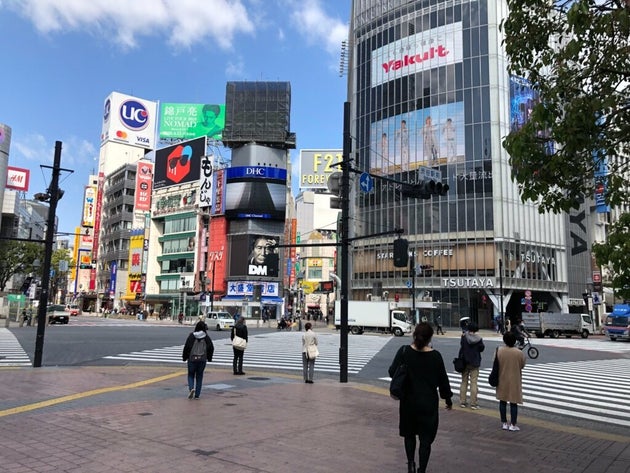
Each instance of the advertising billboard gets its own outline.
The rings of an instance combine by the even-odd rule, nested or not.
[[[221,169],[214,172],[214,181],[215,193],[213,205],[213,215],[221,215],[225,213],[225,201],[224,197],[225,185],[225,173],[223,169]]]
[[[342,162],[342,150],[329,150],[324,149],[320,150],[300,150],[300,176],[299,185],[300,189],[327,189],[328,178],[333,172],[340,171],[338,164]]]
[[[226,169],[225,214],[227,218],[255,218],[281,220],[285,219],[287,189],[286,185],[287,175],[286,169],[261,166],[241,166]]]
[[[90,186],[85,186],[83,205],[82,227],[93,227],[95,222],[96,208],[97,191],[97,187],[89,185]]]
[[[199,201],[199,207],[202,208],[212,207],[213,199],[213,167],[214,155],[204,155],[201,159],[201,164],[199,186],[200,184]]]
[[[465,162],[464,105],[462,101],[426,108],[384,119],[371,124],[370,173],[388,175],[400,172],[413,171],[421,167],[430,167],[446,164]]]
[[[150,211],[151,203],[151,198],[153,179],[153,163],[141,160],[137,162],[136,180],[134,200],[134,211]]]
[[[411,35],[393,42],[371,52],[371,83],[372,87],[409,75],[434,68],[457,63],[463,61],[462,22],[456,22]]]
[[[175,103],[160,103],[159,135],[160,139],[192,139],[200,137],[208,137],[217,140],[221,140],[223,131],[225,127],[225,105],[207,104]]]
[[[280,242],[280,235],[256,235],[248,234],[246,235],[235,235],[231,237],[230,258],[230,276],[249,276],[277,278],[279,275],[279,249],[277,246]]]
[[[142,230],[133,230],[130,238],[129,247],[129,268],[127,281],[126,294],[128,296],[142,292],[142,287],[141,283],[142,279],[142,259],[144,247],[144,235]]]
[[[108,141],[113,141],[153,150],[155,146],[155,132],[157,120],[157,103],[150,101],[126,95],[113,91],[104,103],[103,120],[101,138],[101,145]]]
[[[6,188],[21,191],[27,192],[29,188],[30,170],[26,169],[19,168],[11,166],[7,166],[7,175]]]
[[[155,164],[153,185],[154,189],[158,189],[189,182],[198,181],[200,176],[201,158],[205,155],[206,149],[206,137],[180,143],[157,150],[155,154]]]

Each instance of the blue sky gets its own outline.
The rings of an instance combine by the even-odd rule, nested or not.
[[[297,150],[291,151],[294,164],[300,149],[342,148],[343,103],[346,99],[346,77],[339,77],[339,60],[342,41],[347,38],[351,0],[0,0],[0,38],[4,47],[0,62],[0,122],[13,128],[9,165],[31,169],[30,189],[26,197],[45,190],[50,182],[51,170],[40,165],[52,166],[55,141],[63,142],[61,167],[74,170],[73,174],[61,173],[60,186],[66,193],[58,204],[59,232],[73,232],[80,222],[83,188],[90,174],[97,169],[103,101],[113,91],[165,102],[224,103],[226,81],[290,81],[292,89],[291,130],[297,134]]]

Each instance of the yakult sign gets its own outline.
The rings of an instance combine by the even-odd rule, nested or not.
[[[462,33],[462,22],[456,22],[403,38],[373,51],[371,58],[371,83],[372,87],[412,74],[442,66],[461,62],[463,58]]]

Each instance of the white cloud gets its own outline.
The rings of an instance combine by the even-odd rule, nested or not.
[[[316,45],[321,44],[323,48],[329,53],[338,56],[341,49],[341,42],[348,39],[348,24],[340,19],[335,18],[328,16],[322,7],[320,0],[300,0],[296,2],[290,2],[290,5],[293,10],[291,17],[295,23],[294,27],[305,37],[310,44]]]
[[[11,151],[12,161],[16,162],[53,163],[55,148],[55,143],[50,143],[42,134],[30,134],[15,140],[15,135],[11,145]],[[99,152],[91,142],[74,136],[71,136],[62,142],[61,167],[70,169],[74,166],[87,166],[94,165],[94,158],[99,156]]]
[[[233,61],[228,61],[225,71],[226,78],[233,80],[244,80],[245,74],[245,66],[242,57],[238,57]]]
[[[167,37],[167,42],[175,48],[189,48],[194,45],[215,43],[224,49],[232,48],[234,37],[240,33],[250,34],[254,33],[254,26],[241,0],[51,0],[5,0],[4,4],[32,21],[37,30],[44,34],[52,34],[70,31],[87,31],[96,35],[102,36],[124,48],[136,48],[138,38],[159,35]]]

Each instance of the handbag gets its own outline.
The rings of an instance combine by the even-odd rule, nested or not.
[[[495,357],[494,357],[492,369],[489,375],[488,380],[490,386],[494,387],[498,387],[499,381],[499,371],[498,350],[498,346],[495,352]]]
[[[247,346],[247,341],[243,338],[236,335],[235,335],[232,341],[232,344],[235,349],[240,350],[245,350]]]
[[[405,393],[406,393],[408,380],[408,369],[404,359],[404,357],[406,350],[406,345],[403,349],[403,362],[399,364],[391,380],[390,385],[390,397],[395,400],[399,400],[403,398]]]
[[[464,359],[461,355],[461,354],[457,356],[459,357],[454,358],[453,361],[454,368],[457,373],[463,373],[465,369],[466,364]]]
[[[316,359],[319,355],[319,353],[317,345],[309,345],[306,347],[306,351],[307,359],[311,360],[312,359]]]

